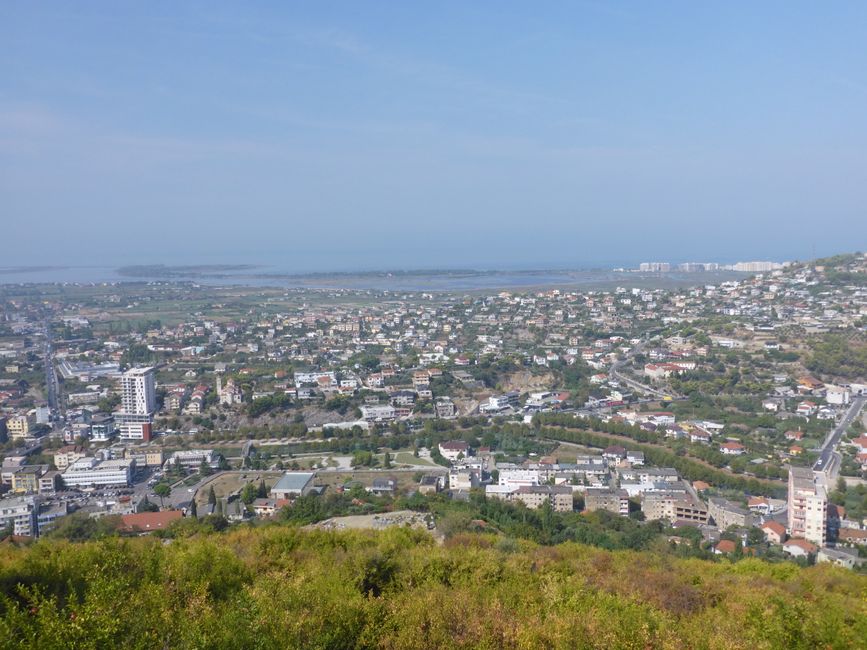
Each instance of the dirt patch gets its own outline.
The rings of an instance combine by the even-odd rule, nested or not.
[[[433,520],[431,515],[427,513],[419,513],[407,510],[402,510],[388,513],[365,515],[357,515],[333,518],[304,527],[310,529],[342,530],[347,529],[366,529],[381,530],[391,527],[410,527],[425,530],[433,530]]]
[[[542,374],[537,375],[527,371],[520,371],[511,374],[506,378],[504,378],[503,385],[505,391],[518,391],[519,393],[549,390],[553,382],[553,375],[547,372]]]

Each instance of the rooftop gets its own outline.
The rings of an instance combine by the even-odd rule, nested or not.
[[[292,491],[301,491],[311,482],[315,475],[313,472],[286,472],[273,487],[272,490],[279,491],[287,490]]]

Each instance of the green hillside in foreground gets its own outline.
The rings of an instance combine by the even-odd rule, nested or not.
[[[329,532],[275,526],[167,541],[152,538],[110,539],[79,544],[43,541],[26,548],[0,548],[1,591],[0,642],[4,647],[29,648],[621,648],[864,648],[867,643],[867,577],[826,565],[807,568],[748,559],[731,565],[625,551],[606,551],[572,543],[549,547],[476,535],[456,536],[440,547],[425,533],[400,528],[383,532]]]

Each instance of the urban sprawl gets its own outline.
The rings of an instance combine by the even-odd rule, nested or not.
[[[208,286],[190,282],[0,285],[0,439],[2,446],[0,529],[16,539],[63,535],[97,525],[123,535],[170,535],[180,527],[254,525],[279,520],[330,528],[419,525],[441,538],[472,529],[554,543],[570,539],[606,546],[626,545],[706,558],[757,556],[773,561],[830,562],[863,572],[867,553],[867,442],[864,406],[867,394],[867,255],[851,254],[804,263],[747,262],[725,268],[743,273],[738,279],[684,289],[621,286],[610,290],[543,289],[450,293]],[[723,271],[719,264],[646,262],[639,272]]]

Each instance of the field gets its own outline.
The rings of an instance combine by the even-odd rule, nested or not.
[[[396,470],[394,471],[380,471],[318,472],[314,481],[316,485],[325,485],[332,488],[343,485],[349,481],[357,481],[367,487],[371,486],[375,479],[392,477],[397,479],[398,485],[398,493],[415,488],[416,484],[414,477],[417,472],[413,470]],[[442,473],[446,470],[442,468]]]
[[[279,472],[270,472],[250,470],[242,472],[238,471],[220,473],[206,483],[197,491],[195,498],[198,505],[207,505],[210,490],[213,486],[215,494],[218,498],[225,498],[245,485],[250,482],[257,486],[262,479],[268,488],[272,487],[283,474]]]

